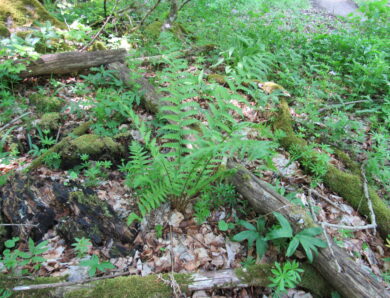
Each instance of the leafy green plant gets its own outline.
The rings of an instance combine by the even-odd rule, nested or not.
[[[253,265],[255,265],[256,261],[252,256],[248,256],[245,260],[244,258],[244,261],[241,262],[241,265],[245,268],[247,268]]]
[[[8,270],[15,272],[16,268],[21,268],[23,274],[27,273],[27,270],[22,268],[27,265],[32,265],[34,270],[38,270],[42,263],[46,260],[40,255],[48,250],[47,243],[48,245],[48,241],[43,241],[36,246],[34,242],[31,238],[28,241],[28,251],[20,251],[19,249],[15,249],[16,244],[20,240],[18,237],[14,237],[14,238],[7,240],[4,244],[6,248],[3,252],[3,256],[0,260]]]
[[[227,223],[227,222],[223,220],[219,220],[218,223],[218,229],[221,231],[227,231],[231,229],[235,228],[235,224],[231,222]]]
[[[288,261],[281,265],[280,263],[276,262],[274,263],[275,268],[271,270],[273,276],[269,278],[272,283],[268,286],[275,288],[275,293],[278,295],[287,292],[287,289],[295,288],[301,280],[300,274],[305,270],[299,268],[299,263],[295,261],[290,262]]]
[[[264,255],[268,247],[267,238],[265,235],[266,230],[265,227],[265,219],[259,218],[256,223],[256,226],[246,221],[241,221],[240,224],[247,229],[233,236],[232,240],[240,242],[247,240],[248,242],[248,248],[252,248],[255,243],[257,257],[261,259]]]
[[[88,251],[90,246],[92,246],[92,244],[90,240],[84,237],[80,238],[75,238],[75,240],[76,242],[72,244],[73,247],[77,254],[77,256],[78,258],[82,258],[86,255]]]
[[[291,240],[287,249],[286,256],[292,256],[300,244],[302,246],[310,263],[313,261],[313,251],[316,255],[318,252],[318,248],[326,248],[327,246],[326,242],[316,237],[322,233],[322,229],[318,227],[313,228],[308,228],[303,230],[294,236]]]
[[[109,262],[102,262],[100,261],[98,256],[94,255],[88,260],[83,260],[85,261],[80,262],[80,266],[85,266],[89,267],[88,273],[90,277],[91,277],[95,276],[97,272],[104,272],[107,270],[116,268],[115,267],[115,266]]]
[[[163,234],[163,225],[159,224],[158,224],[154,226],[156,227],[155,228],[156,238],[162,238]]]

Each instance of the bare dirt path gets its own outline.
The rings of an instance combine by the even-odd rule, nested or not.
[[[351,0],[313,0],[311,1],[314,7],[317,8],[324,10],[331,14],[338,16],[342,16],[344,17],[353,12],[358,8],[357,4]]]

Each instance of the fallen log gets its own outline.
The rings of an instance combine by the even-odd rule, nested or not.
[[[351,257],[341,248],[333,244],[331,248],[320,249],[318,256],[315,257],[313,265],[330,284],[340,293],[345,297],[390,297],[390,295],[383,285],[368,272],[363,270],[359,264],[355,263]],[[288,200],[277,193],[266,183],[258,178],[243,167],[229,161],[228,167],[238,170],[232,177],[231,181],[242,195],[247,199],[254,210],[262,214],[268,214],[276,211],[284,215],[289,221],[295,229],[300,230],[303,228],[316,226],[312,219],[305,210],[298,206],[292,205]],[[340,265],[341,273],[338,269]]]
[[[117,49],[115,50],[105,50],[89,52],[79,52],[77,51],[43,55],[35,61],[17,60],[16,63],[21,63],[26,64],[26,70],[20,73],[21,78],[31,77],[40,75],[61,74],[71,73],[90,68],[117,62],[123,63],[130,53],[123,49]],[[201,52],[206,52],[214,49],[214,45],[206,45],[204,46],[196,47],[164,55],[148,57],[136,57],[132,59],[135,61],[146,61],[144,62],[167,58],[176,58],[190,55],[194,55]]]
[[[122,273],[73,282],[43,283],[36,284],[19,280],[12,286],[12,290],[16,293],[25,292],[32,294],[36,291],[55,289],[54,291],[50,291],[53,296],[60,297],[139,297],[143,296],[148,297],[156,297],[153,295],[158,295],[158,297],[172,297],[172,287],[176,282],[178,291],[179,288],[181,292],[188,294],[197,291],[250,287],[267,287],[270,282],[269,277],[271,273],[272,266],[265,264],[251,266],[246,269],[241,268],[237,269],[230,269],[214,271],[178,274],[180,273],[168,274],[150,275],[142,277],[137,275],[127,276],[129,273]],[[301,283],[305,289],[309,290],[319,296],[325,296],[328,292],[329,288],[317,273],[310,272],[310,275],[303,274]],[[139,295],[141,291],[144,295]]]
[[[70,52],[51,54],[43,55],[35,61],[31,61],[26,67],[26,70],[20,73],[20,76],[24,78],[33,76],[49,74],[65,74],[80,71],[80,70],[98,66],[115,62],[123,62],[128,54],[125,49],[119,49],[117,50],[109,50],[89,52]],[[17,61],[17,63],[26,63],[26,61]]]

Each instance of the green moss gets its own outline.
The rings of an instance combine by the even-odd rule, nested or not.
[[[35,0],[0,0],[0,24],[5,25],[9,20],[12,24],[12,27],[23,26],[29,25],[35,20],[42,22],[50,21],[53,25],[59,28],[66,29],[65,24],[59,21],[48,13],[47,11],[39,1]]]
[[[0,22],[0,37],[9,37],[10,35],[10,33],[6,26],[4,25],[5,24]]]
[[[226,84],[226,80],[225,76],[218,74],[212,74],[208,75],[207,79],[210,81],[214,81],[218,83],[219,84],[224,85]]]
[[[330,292],[332,292],[332,288],[320,274],[310,265],[306,263],[304,263],[300,265],[304,271],[301,277],[301,281],[299,284],[300,287],[304,288],[309,290],[312,295],[319,297],[328,297]]]
[[[94,43],[91,50],[94,51],[108,50],[106,49],[108,48],[104,45],[105,44],[99,41],[98,41]]]
[[[352,160],[349,155],[341,150],[337,149],[334,150],[334,151],[338,159],[342,161],[345,166],[354,174],[356,175],[360,175],[361,174],[361,170],[358,163]]]
[[[365,197],[363,189],[363,184],[360,177],[354,174],[346,173],[333,166],[329,166],[328,171],[324,179],[325,185],[344,198],[357,210],[362,214],[369,217],[369,211],[366,197]],[[383,237],[387,237],[390,232],[390,209],[371,187],[369,187],[369,195],[372,202],[373,208],[380,231]]]
[[[91,134],[85,134],[69,141],[62,147],[60,152],[62,159],[62,167],[67,168],[72,167],[76,165],[80,162],[80,154],[88,154],[91,160],[109,160],[114,161],[119,160],[122,155],[124,154],[125,150],[123,145],[116,142],[110,137],[101,137],[97,135]]]
[[[267,287],[271,283],[269,278],[272,274],[271,270],[274,266],[267,264],[259,264],[253,265],[245,269],[243,268],[236,269],[235,272],[238,278],[242,280],[242,282],[252,286],[260,286]],[[301,277],[302,278],[299,286],[304,288],[308,290],[313,294],[319,297],[327,297],[331,289],[330,287],[321,275],[309,264],[304,263],[300,266],[305,270]]]
[[[103,210],[103,214],[107,217],[113,217],[111,213],[109,212],[108,205],[97,196],[95,195],[87,195],[85,194],[81,191],[78,191],[70,193],[70,199],[76,201],[81,204],[88,205],[101,208]]]
[[[16,279],[18,278],[13,279],[8,275],[0,274],[0,288],[5,289],[12,289],[13,287],[25,285],[33,285],[51,283],[55,283],[65,281],[66,277],[39,277],[33,280],[27,279]],[[22,297],[36,298],[47,297],[52,297],[51,292],[54,289],[43,289],[39,290],[26,291],[18,292],[14,292],[12,296],[13,298]]]
[[[158,38],[163,30],[162,25],[165,24],[161,21],[155,21],[145,27],[144,31],[147,37],[154,38]],[[169,30],[171,32],[178,38],[181,39],[185,37],[188,33],[187,31],[182,24],[178,23],[174,23]]]
[[[270,283],[269,277],[272,276],[271,270],[272,266],[268,264],[260,264],[256,265],[250,266],[247,268],[239,268],[235,270],[235,272],[238,278],[243,281],[243,283],[253,286],[260,286],[267,287]]]
[[[122,149],[120,145],[114,141],[109,137],[101,137],[97,135],[91,134],[85,134],[71,141],[70,144],[72,148],[71,149],[76,151],[77,154],[87,154],[93,156],[100,155],[104,151],[110,152],[112,154],[119,153]]]
[[[61,121],[61,117],[59,113],[55,112],[50,112],[52,113],[47,113],[43,114],[40,120],[39,125],[42,129],[47,129],[53,131],[54,131],[58,130],[60,121]]]
[[[42,113],[49,112],[59,112],[61,109],[64,103],[63,102],[60,98],[53,96],[47,96],[36,93],[31,95],[29,99],[30,99],[31,103],[34,104],[38,112]]]
[[[359,175],[344,172],[329,164],[327,167],[327,172],[323,178],[325,185],[348,201],[351,205],[363,215],[369,217],[369,211],[367,205],[367,200],[364,196],[363,189],[363,184]],[[296,150],[303,152],[308,150],[307,142],[304,140],[296,136],[293,129],[293,120],[290,114],[287,102],[284,99],[281,103],[279,113],[274,123],[274,129],[282,130],[285,134],[285,137],[281,139],[281,144],[287,151]],[[383,237],[387,237],[390,232],[390,208],[385,204],[370,186],[369,192],[373,205],[374,212],[376,216],[379,229]],[[313,150],[310,154],[306,154],[304,158],[301,161],[304,168],[306,163],[307,164],[316,162],[318,154]],[[358,166],[350,162],[346,163],[356,171]],[[310,173],[310,169],[304,169]]]
[[[101,298],[122,297],[132,298],[145,297],[172,297],[173,295],[171,287],[162,282],[156,275],[150,275],[145,277],[136,276],[122,277],[98,281],[93,283],[91,288],[76,290],[66,294],[65,297],[70,298],[77,297],[97,297]],[[188,283],[190,282],[188,275],[180,274],[174,274],[175,279],[181,287],[182,292],[186,292]],[[166,274],[162,275],[163,280],[169,280],[169,276]]]

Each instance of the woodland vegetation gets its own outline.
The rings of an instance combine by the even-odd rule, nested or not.
[[[320,9],[310,0],[150,0],[146,1],[66,0],[0,0],[0,297],[288,297],[389,297],[390,267],[390,132],[390,39],[390,7],[386,0],[358,0],[356,12],[341,18]]]

